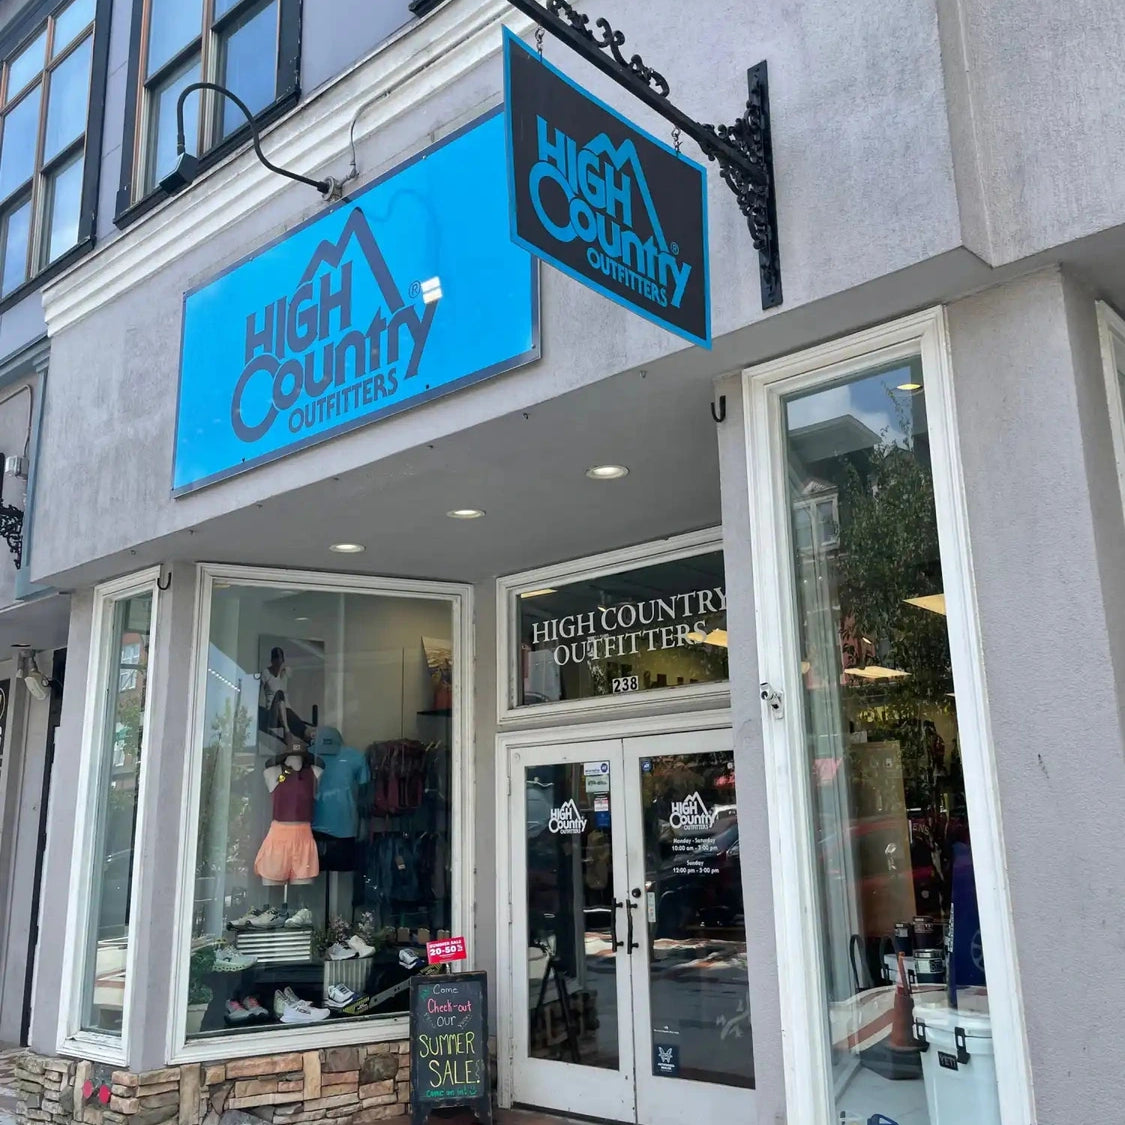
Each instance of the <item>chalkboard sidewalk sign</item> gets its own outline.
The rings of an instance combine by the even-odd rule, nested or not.
[[[491,1125],[492,1115],[488,1045],[487,974],[483,972],[465,972],[459,974],[412,977],[410,985],[411,1091],[412,1125],[424,1125],[432,1109],[451,1107],[470,1107],[481,1125]]]

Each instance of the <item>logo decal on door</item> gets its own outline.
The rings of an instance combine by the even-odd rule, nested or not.
[[[654,1051],[653,1072],[655,1076],[676,1077],[679,1073],[679,1047],[675,1045],[671,1046],[661,1046],[654,1043]]]
[[[695,792],[683,801],[672,803],[672,812],[668,822],[674,830],[688,832],[703,832],[712,830],[717,815],[715,811],[710,810],[699,794]]]
[[[587,819],[581,815],[575,801],[571,799],[558,808],[552,810],[548,826],[549,830],[552,834],[579,835],[584,832],[587,824]]]

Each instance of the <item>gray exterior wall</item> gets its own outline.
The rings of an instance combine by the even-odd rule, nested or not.
[[[37,538],[31,576],[75,590],[68,674],[46,861],[47,886],[65,887],[69,875],[93,582],[161,560],[177,563],[154,664],[155,716],[145,811],[162,830],[144,839],[140,913],[152,919],[138,967],[140,994],[160,999],[134,1014],[134,1066],[164,1062],[163,999],[168,993],[171,919],[161,900],[183,831],[182,756],[194,561],[255,550],[255,522],[309,509],[311,487],[338,478],[357,496],[380,479],[413,480],[416,451],[640,368],[697,388],[702,408],[716,379],[753,363],[937,301],[950,302],[955,387],[1013,911],[1040,1122],[1065,1121],[1079,1104],[1091,1119],[1114,1120],[1124,1096],[1112,1022],[1125,1003],[1120,971],[1123,865],[1114,832],[1124,795],[1125,525],[1116,481],[1093,318],[1093,296],[1125,297],[1119,269],[1098,268],[1124,245],[1119,111],[1124,14],[1105,0],[1076,0],[1064,18],[1046,3],[996,5],[972,0],[860,0],[845,6],[822,0],[751,9],[733,0],[693,6],[653,0],[640,19],[628,0],[605,0],[597,6],[672,83],[676,103],[707,120],[733,119],[745,99],[745,67],[769,59],[786,305],[766,316],[759,307],[756,258],[734,201],[714,173],[708,176],[716,348],[684,350],[676,340],[549,269],[542,272],[543,361],[177,501],[169,496],[182,293],[318,211],[315,192],[279,181],[268,201],[216,238],[182,247],[150,278],[55,334],[36,503],[50,515]],[[735,383],[724,383],[729,417],[719,434],[735,721],[760,1122],[773,1125],[785,1111],[760,707],[743,424]],[[495,969],[495,739],[495,575],[471,574],[476,590],[476,942],[480,967]],[[362,177],[369,180],[499,101],[502,75],[495,52],[455,83],[401,112],[359,149]],[[307,7],[302,82],[311,93],[402,23],[402,4],[341,37],[367,9],[356,0],[338,0],[335,19],[315,23]],[[118,0],[114,14],[99,229],[103,242],[144,244],[162,222],[160,211],[120,234],[111,224],[120,162],[129,3]],[[33,1046],[54,1051],[62,977],[64,895],[48,903],[36,983]],[[668,127],[548,41],[546,55],[660,137]],[[42,328],[27,306],[14,316],[13,341]],[[1046,261],[1068,267],[1018,276]],[[420,546],[416,574],[433,564]],[[76,272],[100,268],[97,254]]]
[[[1125,861],[1116,842],[1117,812],[1125,802],[1121,643],[1125,628],[1125,525],[1114,467],[1091,296],[1053,271],[954,304],[950,309],[954,378],[997,775],[1039,1122],[1064,1121],[1076,1103],[1095,1118],[1118,1115],[1125,1096],[1118,1038],[1105,1032],[1106,1021],[1125,1004],[1125,983],[1118,968]],[[1070,949],[1082,949],[1080,973],[1067,970]]]

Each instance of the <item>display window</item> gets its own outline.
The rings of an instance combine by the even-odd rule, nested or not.
[[[135,903],[141,841],[143,837],[144,785],[149,754],[150,664],[154,649],[158,594],[154,572],[105,585],[95,592],[91,658],[91,688],[87,704],[80,790],[84,797],[77,810],[70,889],[75,907],[68,919],[69,1001],[61,1012],[60,1042],[77,1045],[84,1054],[114,1062],[125,1058],[136,949]]]
[[[408,1011],[410,979],[427,971],[425,943],[456,934],[458,851],[460,598],[402,590],[319,588],[315,581],[268,581],[243,573],[219,577],[207,573],[193,781],[197,794],[189,944],[182,973],[184,1036],[188,1040],[276,1033],[309,1025],[336,1026],[397,1017]]]
[[[501,580],[501,600],[508,612],[509,695],[501,709],[513,714],[627,704],[656,693],[712,694],[725,692],[729,677],[724,560],[718,536],[701,534]]]
[[[792,1065],[814,1069],[794,1081],[796,1106],[810,1122],[1001,1125],[1002,1093],[1018,1105],[1018,1043],[1019,1000],[1004,938],[1008,923],[986,773],[988,750],[970,634],[964,543],[953,533],[956,471],[936,326],[925,337],[887,354],[755,386],[751,416],[759,427],[756,478],[761,519],[771,517],[778,532],[759,542],[767,740],[778,762],[773,785],[792,771],[794,790],[774,796],[792,836],[777,849],[781,868],[795,858],[803,865],[780,873],[779,909],[799,936],[782,961],[803,950],[808,968],[790,962],[781,972],[804,973],[809,1034],[827,1043]],[[798,912],[802,885],[808,888],[804,918]]]

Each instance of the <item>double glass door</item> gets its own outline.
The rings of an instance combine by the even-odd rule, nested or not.
[[[730,731],[707,732],[540,747],[512,751],[510,813],[512,832],[514,1009],[514,1100],[519,1104],[646,1125],[678,1125],[695,1117],[703,1105],[712,1120],[752,1120],[754,1072],[733,751]]]

